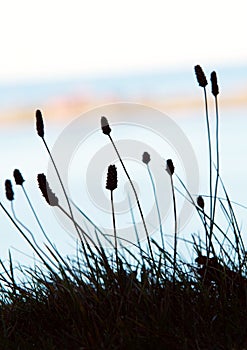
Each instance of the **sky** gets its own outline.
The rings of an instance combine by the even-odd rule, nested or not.
[[[246,2],[239,0],[233,1],[209,0],[205,2],[199,2],[195,0],[179,1],[156,0],[152,1],[128,0],[123,1],[109,0],[93,0],[87,1],[79,0],[41,0],[12,0],[6,1],[0,0],[0,47],[1,51],[0,78],[1,83],[8,82],[62,78],[80,74],[94,76],[102,74],[150,70],[154,68],[191,67],[198,63],[203,65],[213,63],[229,63],[236,64],[245,62],[247,55],[245,34],[246,30]]]

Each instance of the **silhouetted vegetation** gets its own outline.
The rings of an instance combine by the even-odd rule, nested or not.
[[[183,260],[177,247],[178,235],[178,226],[176,210],[176,192],[174,181],[176,166],[171,159],[167,159],[165,176],[169,176],[173,201],[174,223],[174,246],[172,251],[166,250],[157,200],[156,207],[159,217],[161,244],[150,237],[137,193],[111,135],[111,129],[106,117],[101,118],[102,133],[109,137],[133,190],[145,231],[148,249],[145,249],[138,238],[133,244],[138,252],[133,254],[130,248],[119,246],[115,221],[113,191],[117,190],[117,167],[109,164],[106,187],[110,192],[114,233],[113,249],[103,249],[99,236],[103,233],[96,229],[98,240],[94,241],[75,219],[72,208],[76,211],[65,190],[60,175],[46,141],[42,114],[40,110],[36,111],[37,133],[41,138],[54,166],[60,184],[67,202],[67,209],[61,206],[58,198],[51,188],[45,175],[38,173],[38,185],[48,205],[57,207],[73,224],[78,234],[79,243],[75,257],[63,257],[47,235],[29,198],[24,185],[25,180],[18,169],[13,170],[16,186],[21,186],[36,220],[47,242],[44,250],[35,240],[35,235],[17,219],[13,206],[14,194],[11,180],[6,180],[6,197],[12,203],[10,212],[1,201],[0,206],[32,249],[42,265],[26,268],[20,268],[24,282],[17,282],[11,254],[9,252],[9,263],[0,262],[3,271],[0,277],[1,298],[0,349],[28,350],[33,349],[66,349],[70,350],[95,349],[158,349],[247,349],[247,305],[246,252],[232,203],[221,179],[219,169],[219,115],[217,98],[219,91],[216,73],[211,73],[212,94],[215,102],[216,142],[215,176],[213,176],[212,136],[207,105],[207,79],[200,66],[196,66],[195,71],[199,86],[203,88],[205,106],[209,156],[209,210],[207,210],[203,196],[199,194],[195,197],[189,193],[182,181],[178,178],[185,191],[185,196],[200,218],[203,237],[192,235],[193,247],[197,258],[189,263]],[[228,232],[217,224],[216,206],[223,211],[228,223]],[[152,182],[152,176],[149,165],[152,159],[144,149],[143,160],[147,167]],[[218,198],[219,186],[225,194],[225,202]]]

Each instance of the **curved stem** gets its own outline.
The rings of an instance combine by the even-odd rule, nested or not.
[[[45,232],[37,215],[30,200],[28,195],[23,185],[21,186],[25,196],[31,209],[34,216],[44,236],[51,246],[53,247],[53,245],[49,238]]]
[[[111,137],[109,133],[109,138],[116,152],[127,177],[129,181],[135,196],[137,203],[138,207],[141,217],[145,231],[149,249],[153,263],[154,267],[155,266],[155,262],[153,254],[150,240],[144,217],[139,200],[136,190],[130,177],[124,164],[112,138]]]
[[[81,215],[93,226],[95,230],[99,232],[109,244],[113,247],[113,244],[110,239],[107,238],[107,234],[106,234],[100,229],[98,227],[88,216],[84,213],[72,199],[69,199],[72,204]],[[101,246],[101,242],[99,242],[100,244]]]
[[[111,201],[112,215],[113,225],[114,233],[115,249],[116,262],[117,266],[117,271],[119,271],[118,258],[118,253],[117,240],[116,227],[115,216],[114,207],[113,196],[113,192],[111,189]]]
[[[71,219],[75,228],[80,240],[82,247],[84,253],[89,267],[90,267],[89,261],[86,250],[85,245],[83,241],[77,224],[76,224],[72,210],[69,199],[67,194],[63,183],[57,167],[52,155],[46,142],[43,136],[42,138],[43,142],[51,160],[58,178],[63,191],[65,197],[68,205],[70,215],[70,219]]]
[[[162,224],[161,216],[159,208],[157,194],[156,195],[156,190],[154,182],[150,168],[148,164],[147,163],[147,167],[149,174],[153,190],[155,202],[158,216],[160,231],[161,239],[162,243],[162,247],[164,251],[165,249],[164,237],[163,233]]]
[[[209,180],[210,200],[210,223],[209,242],[209,249],[211,248],[212,250],[212,232],[213,228],[212,217],[212,175],[212,157],[211,138],[210,127],[209,120],[208,109],[207,96],[206,87],[204,87],[204,99],[205,105],[206,119],[207,129],[208,141],[209,161]]]
[[[39,252],[38,250],[33,244],[23,231],[17,224],[6,209],[0,201],[0,206],[11,221],[14,225],[16,228],[21,234],[31,247],[33,250],[39,257],[44,264],[49,270],[50,271],[54,274],[55,274],[52,268],[51,267],[45,260]]]
[[[216,208],[217,194],[219,177],[219,118],[218,107],[218,103],[217,96],[215,96],[215,105],[216,123],[216,172],[217,170],[216,179],[215,187],[214,200],[212,212],[212,230],[213,228],[214,221]]]
[[[38,245],[36,241],[32,232],[17,218],[14,208],[13,201],[11,201],[11,208],[13,216],[17,223],[29,233],[32,238],[33,241],[36,246],[38,246]]]
[[[74,222],[74,218],[72,210],[69,199],[68,197],[63,183],[59,172],[55,162],[47,144],[44,138],[44,136],[42,139],[48,153],[53,165],[60,183],[61,186],[65,197],[67,202],[70,214],[71,217],[74,224],[76,230],[79,235],[79,232],[77,226]]]
[[[174,263],[173,270],[173,283],[175,286],[175,276],[177,268],[177,228],[177,216],[176,201],[174,187],[173,178],[171,174],[170,176],[171,184],[173,200],[174,219],[174,258],[173,265]]]

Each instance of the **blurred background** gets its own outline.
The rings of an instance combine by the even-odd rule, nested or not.
[[[13,170],[17,168],[21,170],[25,179],[25,185],[45,227],[50,228],[52,239],[57,240],[58,247],[66,253],[70,253],[70,243],[66,235],[54,233],[55,220],[40,195],[35,182],[37,173],[46,172],[48,158],[35,131],[35,109],[41,109],[45,118],[47,141],[51,148],[62,131],[72,120],[88,110],[106,104],[118,102],[130,102],[143,104],[161,110],[176,122],[191,142],[197,158],[200,170],[200,193],[207,193],[207,143],[203,104],[203,93],[194,76],[194,65],[201,64],[209,80],[212,69],[217,71],[220,90],[219,100],[221,125],[220,132],[221,172],[232,200],[247,206],[246,195],[246,182],[247,168],[246,164],[247,98],[247,58],[245,2],[238,0],[231,2],[209,0],[201,7],[196,0],[180,1],[115,1],[111,0],[99,1],[56,1],[10,0],[1,4],[0,19],[0,43],[1,47],[0,70],[0,154],[1,163],[0,174],[1,187],[0,192],[1,201],[9,210],[9,203],[5,200],[4,180],[12,177]],[[5,257],[10,246],[31,255],[26,244],[1,211],[0,216],[1,256]],[[36,231],[36,227],[20,188],[15,188],[16,211],[20,219]],[[238,206],[239,222],[244,234],[246,229],[246,210]],[[192,225],[186,229],[186,233],[198,232],[201,228],[192,221]],[[214,111],[211,96],[210,111],[214,131]],[[25,261],[26,257],[16,251],[15,256],[18,261]]]

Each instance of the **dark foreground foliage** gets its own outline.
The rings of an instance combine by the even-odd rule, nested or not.
[[[189,264],[181,257],[177,249],[178,229],[175,188],[174,184],[175,168],[171,159],[167,160],[167,173],[170,178],[174,212],[174,246],[171,252],[164,249],[164,238],[161,231],[162,245],[151,239],[146,228],[145,221],[136,191],[112,138],[111,129],[105,116],[101,118],[102,133],[107,135],[116,151],[120,161],[133,189],[146,233],[148,249],[143,250],[138,238],[133,252],[130,248],[118,246],[117,230],[115,223],[113,190],[117,189],[117,169],[111,164],[108,169],[107,188],[111,193],[114,239],[113,250],[103,250],[99,240],[96,245],[87,234],[74,219],[71,202],[66,193],[56,165],[44,137],[44,125],[41,112],[36,112],[37,130],[50,156],[68,204],[68,212],[61,206],[59,200],[52,191],[44,174],[38,174],[38,183],[43,196],[49,205],[57,207],[73,223],[78,234],[80,244],[76,253],[76,258],[63,258],[47,236],[31,204],[24,186],[24,180],[19,170],[15,169],[14,174],[16,185],[21,186],[46,241],[44,250],[36,243],[34,235],[16,219],[13,205],[14,195],[11,180],[6,180],[6,195],[11,204],[12,215],[0,201],[1,208],[33,250],[42,265],[20,269],[24,280],[17,283],[11,255],[7,264],[0,260],[1,269],[0,280],[1,295],[0,302],[0,349],[16,350],[43,349],[85,350],[166,349],[176,350],[247,349],[247,302],[246,251],[232,205],[219,174],[219,155],[218,128],[216,134],[216,174],[214,179],[212,172],[212,154],[206,92],[207,80],[200,66],[196,66],[195,70],[199,85],[204,91],[209,149],[209,210],[206,209],[203,196],[197,196],[196,201],[178,177],[185,191],[185,195],[201,219],[205,239],[193,236],[192,247],[197,258]],[[212,88],[216,109],[216,127],[219,120],[217,98],[219,91],[216,74],[214,71],[211,75]],[[217,204],[227,218],[227,231],[217,225],[216,212]],[[151,159],[148,153],[144,151],[143,162],[148,166]],[[225,203],[217,195],[220,184],[225,196]],[[80,211],[83,216],[92,223],[88,217]]]
[[[247,325],[246,286],[244,280],[235,288],[235,280],[229,280],[224,271],[217,274],[220,280],[209,283],[201,280],[193,280],[184,274],[183,281],[174,284],[168,280],[155,281],[148,271],[143,269],[139,280],[125,265],[117,274],[108,266],[106,272],[99,261],[95,271],[95,278],[91,278],[91,282],[84,283],[78,278],[74,279],[66,277],[62,278],[54,277],[50,279],[39,276],[36,270],[32,288],[18,288],[11,290],[2,303],[1,310],[1,349],[131,349],[244,349],[247,345]]]

